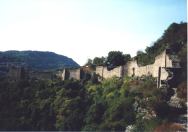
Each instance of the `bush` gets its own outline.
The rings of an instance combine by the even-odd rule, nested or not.
[[[154,131],[156,127],[160,124],[161,124],[161,120],[158,118],[152,118],[154,119],[147,120],[143,120],[139,119],[137,120],[135,125],[134,126],[132,131],[135,132],[150,132]]]

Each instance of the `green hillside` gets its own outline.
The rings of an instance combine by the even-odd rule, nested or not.
[[[52,52],[31,51],[30,51],[8,51],[4,52],[0,52],[0,63],[3,64],[7,63],[10,64],[24,65],[35,70],[47,70],[60,69],[65,67],[68,68],[75,67],[79,67],[79,65],[72,59],[65,56],[56,54]]]

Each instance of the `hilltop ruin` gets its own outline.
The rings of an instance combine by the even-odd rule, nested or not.
[[[106,66],[97,66],[95,71],[91,71],[99,75],[101,78],[105,79],[110,78],[114,76],[122,78],[122,77],[127,76],[137,77],[146,76],[151,76],[157,79],[157,82],[158,88],[162,86],[163,85],[167,85],[167,81],[169,81],[175,74],[178,69],[180,69],[179,61],[176,55],[172,55],[174,54],[169,50],[171,49],[167,49],[164,51],[159,55],[155,57],[155,62],[152,64],[144,66],[139,66],[139,65],[136,60],[129,61],[127,64],[120,66],[117,67],[109,71]],[[85,71],[83,67],[76,69],[64,69],[61,75],[62,80],[71,79],[81,80],[83,76],[82,75]],[[90,70],[86,71],[89,72],[89,71]]]

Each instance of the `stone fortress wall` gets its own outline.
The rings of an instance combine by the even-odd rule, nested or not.
[[[172,60],[168,57],[170,56],[166,54],[166,51],[163,52],[155,58],[155,62],[152,64],[144,66],[138,66],[137,62],[136,61],[132,61],[127,64],[128,70],[128,75],[130,76],[134,74],[136,75],[134,76],[150,75],[152,75],[154,77],[158,77],[158,72],[160,67],[172,67]],[[133,70],[134,68],[134,72]]]
[[[80,80],[81,76],[81,69],[79,68],[77,69],[71,69],[67,70],[69,69],[64,69],[61,75],[62,80],[71,79],[73,79]]]
[[[78,80],[80,79],[80,69],[73,69],[75,70],[71,70],[69,73],[69,78],[74,78]]]
[[[109,78],[113,76],[122,77],[126,75],[131,76],[137,76],[139,77],[145,75],[152,75],[154,77],[158,77],[159,68],[162,67],[173,67],[172,65],[172,61],[169,56],[169,55],[166,54],[166,51],[163,52],[155,58],[155,62],[152,64],[144,66],[140,66],[138,65],[136,60],[130,61],[129,61],[126,65],[117,67],[112,70],[108,71],[107,68],[108,67],[101,67],[103,66],[97,67],[96,68],[96,74],[98,74],[102,77],[105,78]],[[167,72],[163,71],[163,75],[164,74]]]
[[[108,72],[107,67],[99,66],[97,68],[96,66],[96,71],[94,72],[104,78],[110,78],[114,76],[120,77],[124,76],[122,75],[123,71],[123,66],[120,66],[113,69],[109,71]]]
[[[107,67],[103,66],[97,66],[95,72],[97,74],[103,78],[105,79],[110,78],[114,76],[121,77],[126,76],[124,75],[140,77],[144,75],[146,76],[151,75],[151,76],[156,78],[160,81],[157,82],[162,82],[159,80],[166,80],[168,76],[168,72],[167,72],[166,68],[180,68],[178,59],[173,59],[176,57],[171,57],[170,53],[166,52],[169,50],[165,50],[159,55],[155,57],[155,62],[152,64],[144,66],[140,66],[138,65],[136,60],[129,61],[126,65],[120,66],[113,69],[109,71],[108,72]],[[72,79],[80,80],[81,78],[81,69],[83,68],[79,68],[77,69],[71,69],[73,70],[64,69],[63,73],[61,74],[62,76],[62,80],[69,79],[74,78]],[[160,83],[157,85],[160,86]]]

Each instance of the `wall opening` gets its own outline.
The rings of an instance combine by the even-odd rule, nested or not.
[[[158,72],[158,80],[157,87],[160,88],[161,80],[161,67],[159,67]]]
[[[136,76],[135,75],[135,68],[133,66],[132,70],[133,74],[132,72],[132,77]]]

